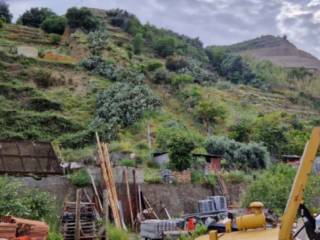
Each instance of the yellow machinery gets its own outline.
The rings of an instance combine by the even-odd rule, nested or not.
[[[296,175],[290,193],[285,210],[281,219],[280,227],[274,228],[266,228],[265,217],[263,211],[263,204],[258,202],[250,203],[251,214],[238,217],[236,220],[238,231],[231,232],[231,222],[230,220],[226,222],[226,232],[219,235],[216,231],[212,231],[207,235],[198,238],[195,240],[291,240],[295,238],[293,234],[293,225],[296,219],[296,215],[300,209],[301,215],[306,220],[304,227],[310,240],[320,240],[320,234],[315,232],[315,220],[308,210],[303,204],[303,195],[310,175],[312,170],[313,164],[317,154],[320,142],[320,126],[313,129],[310,139],[307,143]]]

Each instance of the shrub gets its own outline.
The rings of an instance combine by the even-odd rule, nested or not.
[[[142,26],[138,19],[132,14],[124,10],[118,9],[107,10],[107,14],[110,19],[111,24],[114,26],[120,27],[120,28],[129,33],[133,35],[135,35],[140,32],[141,32],[143,27]]]
[[[112,81],[114,81],[118,80],[118,77],[119,71],[115,66],[113,63],[109,62],[106,61],[101,58],[101,56],[92,56],[90,57],[82,60],[79,64],[80,66],[85,68],[87,70],[92,72],[92,73],[100,75]]]
[[[107,230],[109,239],[116,240],[129,240],[129,235],[127,231],[121,229],[114,226],[115,225],[108,224],[107,226]]]
[[[35,189],[27,188],[19,182],[11,178],[5,177],[0,177],[0,215],[4,216],[7,215],[13,215],[17,217],[27,218],[37,220],[44,220],[49,221],[53,219],[57,219],[57,211],[54,197],[48,193],[39,191]]]
[[[160,38],[155,42],[154,47],[155,50],[159,56],[164,57],[170,56],[174,54],[176,47],[176,42],[174,38],[170,37],[163,37],[161,38]]]
[[[106,43],[107,37],[108,39],[108,34],[106,30],[103,28],[99,28],[101,29],[89,33],[88,36],[89,49],[90,49],[92,55],[96,56],[100,56],[102,54],[102,50],[104,50]]]
[[[33,27],[40,27],[41,24],[48,18],[56,15],[53,11],[47,8],[30,8],[32,9],[28,10],[22,14],[23,15],[19,17],[18,22],[18,23],[22,23],[20,24]]]
[[[93,15],[89,9],[84,7],[80,8],[73,7],[68,9],[66,15],[67,21],[70,27],[73,28],[82,28],[88,31],[93,31],[97,29],[99,24],[98,19],[94,16]]]
[[[149,62],[148,62],[146,67],[147,71],[152,72],[153,72],[161,68],[163,68],[163,66],[162,62],[154,60]]]
[[[287,200],[289,196],[290,191],[296,171],[293,167],[287,165],[281,164],[277,164],[272,167],[268,170],[266,170],[259,174],[256,179],[252,182],[247,190],[243,199],[243,206],[247,206],[253,201],[259,201],[263,202],[266,208],[274,210],[278,215],[282,214],[285,208]],[[320,180],[319,176],[310,176],[310,179],[306,189],[304,198],[305,202],[310,206],[307,207],[314,207],[312,199],[313,201],[319,193],[319,189],[315,186],[319,185]]]
[[[76,186],[81,188],[84,187],[89,186],[91,184],[91,180],[89,175],[87,171],[88,170],[82,169],[75,172],[68,176],[68,177],[72,184]]]
[[[123,159],[121,160],[119,165],[122,166],[131,167],[135,167],[135,165],[136,165],[134,160],[130,159]]]
[[[166,61],[166,68],[171,71],[177,71],[187,67],[188,65],[188,63],[184,57],[179,57],[175,56],[173,57],[169,57]]]
[[[12,17],[13,17],[11,13],[10,14],[9,6],[5,1],[1,0],[0,3],[0,18],[3,22],[1,23],[5,22],[7,23],[11,23]]]
[[[132,41],[133,49],[134,53],[136,54],[140,54],[142,52],[143,44],[143,37],[141,33],[137,33],[134,37]]]
[[[241,166],[242,169],[261,169],[266,168],[270,158],[269,154],[267,150],[263,145],[256,143],[250,143],[246,145],[243,145],[234,152],[234,160],[237,164]]]
[[[152,80],[154,83],[159,84],[165,84],[170,83],[171,77],[170,73],[165,69],[164,68],[160,68],[156,70],[153,75]]]
[[[97,126],[108,124],[110,128],[118,129],[116,128],[120,127],[125,127],[131,125],[141,118],[145,111],[149,111],[155,109],[161,105],[161,103],[158,97],[154,96],[151,90],[148,86],[144,85],[138,85],[131,83],[120,82],[115,84],[110,88],[98,95],[97,100],[97,106],[96,117],[95,121]]]
[[[41,24],[41,29],[42,29],[48,33],[52,33],[61,35],[62,33],[63,35],[66,26],[66,22],[67,22],[65,17],[57,16],[49,16],[51,17],[47,17]]]
[[[255,143],[243,144],[230,139],[226,137],[216,136],[211,136],[205,141],[204,145],[206,149],[209,154],[214,154],[223,156],[224,159],[226,159],[229,169],[236,168],[246,170],[250,169],[265,168],[270,160],[269,154],[267,150],[263,145]]]
[[[193,77],[187,74],[177,74],[173,76],[171,80],[171,83],[175,88],[180,89],[187,84],[192,83],[193,79]]]
[[[223,121],[226,117],[227,112],[225,107],[222,105],[217,104],[214,102],[206,100],[201,100],[195,107],[195,114],[196,118],[200,120],[204,125],[208,133],[209,131],[209,123],[216,124],[221,121]]]
[[[223,179],[227,182],[232,184],[236,184],[243,183],[247,182],[248,178],[247,179],[246,173],[240,170],[233,170],[235,171],[230,171],[223,174]]]
[[[59,44],[61,40],[61,36],[57,34],[52,33],[51,35],[50,33],[50,42],[53,44],[58,45]]]
[[[239,142],[249,142],[253,131],[252,124],[253,126],[253,122],[247,119],[239,119],[241,120],[237,120],[236,123],[235,123],[229,127],[229,137]]]

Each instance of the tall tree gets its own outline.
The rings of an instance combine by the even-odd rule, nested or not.
[[[13,17],[9,10],[9,5],[5,2],[2,0],[0,0],[0,19],[1,19],[7,23],[11,23],[12,17]]]

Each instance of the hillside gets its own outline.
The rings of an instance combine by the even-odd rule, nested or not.
[[[320,70],[320,61],[315,57],[311,54],[299,49],[294,45],[290,41],[284,37],[277,37],[270,35],[266,35],[254,39],[231,45],[225,47],[229,49],[233,52],[238,53],[242,55],[248,55],[253,57],[258,60],[269,60],[275,64],[288,68],[292,68],[303,67],[309,69],[313,69]]]
[[[36,28],[6,23],[0,30],[0,91],[1,95],[0,120],[2,128],[0,138],[27,139],[53,141],[63,158],[68,161],[85,159],[94,153],[94,132],[98,131],[104,139],[110,143],[111,151],[135,153],[137,157],[136,164],[150,165],[150,151],[167,150],[170,132],[181,131],[196,137],[194,151],[206,152],[202,144],[209,134],[228,136],[240,142],[265,142],[274,158],[286,153],[299,154],[304,145],[305,133],[312,125],[319,113],[320,106],[317,94],[319,88],[318,75],[302,70],[287,70],[265,62],[235,58],[227,54],[219,57],[210,55],[210,49],[204,49],[199,39],[192,39],[165,29],[159,29],[151,25],[142,25],[137,18],[127,12],[118,10],[109,11],[91,10],[100,17],[100,29],[90,33],[80,28],[67,27],[60,42],[52,42],[52,35]],[[254,45],[258,48],[272,47],[268,41],[264,45],[261,41],[240,44],[232,46],[232,50],[237,52],[254,51],[250,45]],[[272,124],[278,130],[266,142],[264,130],[265,124]],[[288,41],[270,37],[280,42],[273,41],[275,48],[283,44],[295,49]],[[279,133],[284,138],[280,149],[272,142],[279,137]],[[150,131],[152,150],[148,146],[148,127]],[[301,52],[301,57],[312,56]],[[241,133],[243,127],[247,132]]]

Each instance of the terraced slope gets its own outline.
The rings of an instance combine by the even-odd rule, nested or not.
[[[315,57],[309,53],[299,49],[284,37],[277,37],[270,35],[266,35],[258,38],[239,43],[233,45],[225,46],[234,52],[239,53],[242,55],[249,55],[259,60],[269,60],[275,64],[285,67],[289,68],[304,67],[308,69],[313,69],[320,70],[320,61]]]

